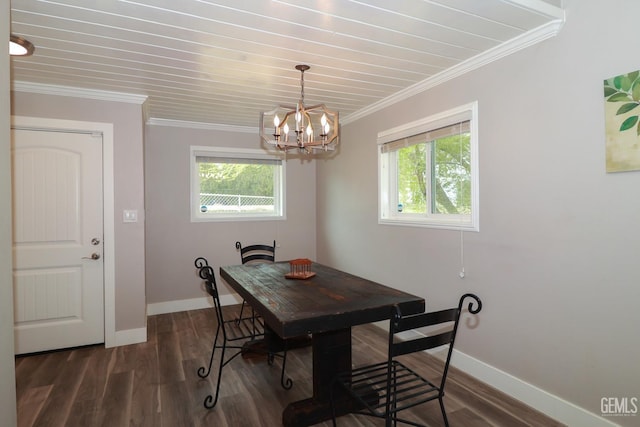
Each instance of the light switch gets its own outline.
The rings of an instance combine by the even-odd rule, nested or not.
[[[124,210],[123,213],[123,222],[127,223],[128,222],[130,223],[139,221],[138,220],[138,211],[136,210]]]

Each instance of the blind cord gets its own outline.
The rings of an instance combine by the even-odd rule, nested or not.
[[[460,229],[460,262],[461,268],[459,273],[459,277],[462,279],[465,277],[466,273],[465,274],[464,259],[464,231]]]

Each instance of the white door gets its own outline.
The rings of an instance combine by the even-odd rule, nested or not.
[[[103,258],[102,137],[98,135],[29,129],[12,129],[13,229],[14,269],[14,309],[16,354],[28,353],[104,342],[104,291]]]

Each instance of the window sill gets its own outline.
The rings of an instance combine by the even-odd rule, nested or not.
[[[278,215],[269,216],[265,215],[237,215],[235,216],[227,216],[205,217],[192,217],[191,220],[192,223],[199,222],[225,222],[248,221],[269,221],[286,220],[286,216]]]
[[[460,221],[444,220],[409,218],[379,218],[378,223],[382,225],[417,227],[439,229],[458,230],[479,232],[479,228],[477,224],[474,224],[470,221]]]

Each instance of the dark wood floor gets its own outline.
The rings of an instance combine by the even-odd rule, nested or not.
[[[279,386],[280,361],[270,366],[262,359],[245,360],[239,357],[225,367],[220,399],[215,409],[207,411],[202,405],[204,397],[212,391],[215,383],[213,373],[206,381],[197,378],[196,371],[207,360],[213,335],[212,309],[151,316],[148,321],[148,343],[105,349],[102,345],[16,358],[16,372],[19,427],[43,426],[96,427],[144,426],[153,427],[209,426],[224,427],[257,426],[272,427],[281,425],[281,412],[288,402],[311,396],[311,355],[309,347],[290,351],[286,370],[294,382],[293,388],[287,392]],[[445,401],[451,426],[469,427],[492,426],[559,426],[562,425],[454,369],[450,373]],[[379,328],[367,324],[353,329],[353,356],[355,364],[385,359],[386,336]],[[437,401],[412,409],[414,416],[431,426],[443,425]],[[381,420],[352,415],[339,418],[338,426],[381,426]],[[426,354],[421,354],[413,361],[423,373],[436,372],[439,362]],[[330,421],[318,425],[331,426]]]

